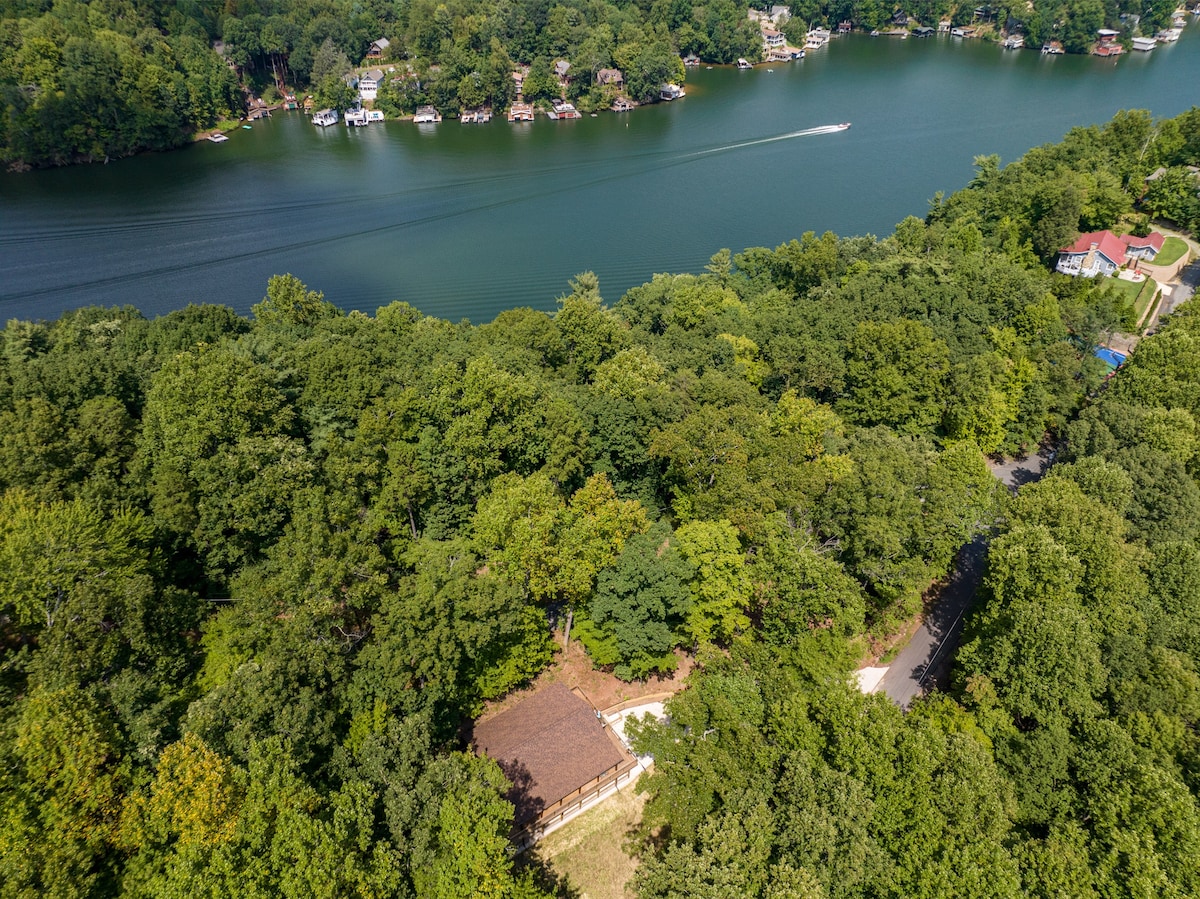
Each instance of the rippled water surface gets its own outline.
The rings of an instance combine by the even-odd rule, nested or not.
[[[484,321],[515,305],[552,309],[574,274],[593,269],[609,302],[656,272],[696,271],[721,247],[774,246],[808,230],[884,234],[908,214],[922,215],[935,191],[953,192],[968,182],[976,154],[997,153],[1008,162],[1032,146],[1059,139],[1071,126],[1103,122],[1121,108],[1147,108],[1158,116],[1175,115],[1200,101],[1200,23],[1191,22],[1180,42],[1119,60],[1049,56],[956,39],[841,38],[802,61],[749,71],[691,70],[685,100],[570,122],[415,125],[397,122],[357,129],[315,127],[298,113],[278,114],[226,142],[94,166],[0,176],[0,316],[48,319],[78,305],[131,303],[153,316],[192,302],[224,302],[243,313],[262,296],[270,274],[292,272],[342,307],[369,311],[398,298],[440,317]],[[851,121],[848,132],[821,127]]]

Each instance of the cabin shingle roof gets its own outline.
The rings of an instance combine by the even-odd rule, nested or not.
[[[475,725],[472,739],[477,751],[495,760],[514,785],[508,796],[516,808],[515,824],[520,827],[536,820],[542,811],[625,761],[627,757],[609,734],[592,706],[563,685],[555,684],[541,690],[510,709]]]

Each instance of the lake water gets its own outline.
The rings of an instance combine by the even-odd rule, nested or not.
[[[1090,57],[1052,57],[959,39],[840,38],[801,61],[747,71],[690,69],[685,100],[570,122],[415,125],[401,121],[357,129],[316,127],[298,113],[279,113],[219,145],[205,142],[180,151],[70,169],[0,175],[0,317],[51,318],[86,304],[133,304],[152,316],[195,302],[222,302],[244,313],[263,296],[269,275],[290,271],[343,308],[369,310],[402,299],[439,318],[485,321],[516,305],[551,310],[575,273],[593,269],[609,303],[658,272],[697,271],[721,247],[775,246],[808,230],[884,234],[909,213],[922,217],[935,191],[953,192],[970,179],[976,154],[998,153],[1006,163],[1036,144],[1059,140],[1071,126],[1103,122],[1122,108],[1147,108],[1157,116],[1174,116],[1200,101],[1200,24],[1192,21],[1179,42],[1113,62]],[[808,128],[852,121],[848,132],[805,134]]]

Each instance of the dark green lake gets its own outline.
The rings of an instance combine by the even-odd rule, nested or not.
[[[343,308],[369,311],[398,298],[438,317],[484,321],[515,305],[551,309],[573,275],[593,269],[609,302],[657,272],[699,271],[716,249],[777,245],[807,230],[886,234],[907,214],[923,215],[935,191],[953,192],[970,179],[976,154],[998,153],[1006,162],[1078,125],[1104,122],[1120,109],[1147,108],[1157,116],[1174,116],[1200,101],[1200,24],[1192,21],[1179,42],[1113,62],[1087,57],[1053,57],[957,39],[840,38],[803,61],[749,71],[692,69],[683,101],[570,122],[414,125],[399,122],[359,129],[315,127],[298,113],[276,115],[218,146],[207,142],[176,152],[84,167],[0,176],[0,316],[49,319],[80,305],[131,303],[153,316],[193,302],[223,302],[242,312],[262,297],[270,274],[292,272]],[[845,121],[854,123],[848,132],[804,135],[797,132]]]

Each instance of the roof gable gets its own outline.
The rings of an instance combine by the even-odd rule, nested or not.
[[[516,706],[475,725],[472,739],[477,751],[495,760],[514,785],[508,796],[516,808],[516,825],[520,827],[536,819],[542,810],[572,793],[627,759],[593,707],[562,684],[553,684],[519,702]]]
[[[1125,243],[1108,230],[1081,235],[1074,245],[1062,249],[1060,253],[1085,254],[1091,250],[1093,246],[1114,265],[1119,266],[1123,264],[1127,248]]]
[[[1130,249],[1143,249],[1150,248],[1154,250],[1155,254],[1161,251],[1164,243],[1164,236],[1156,232],[1152,232],[1144,237],[1138,237],[1131,234],[1123,236],[1121,239]]]

